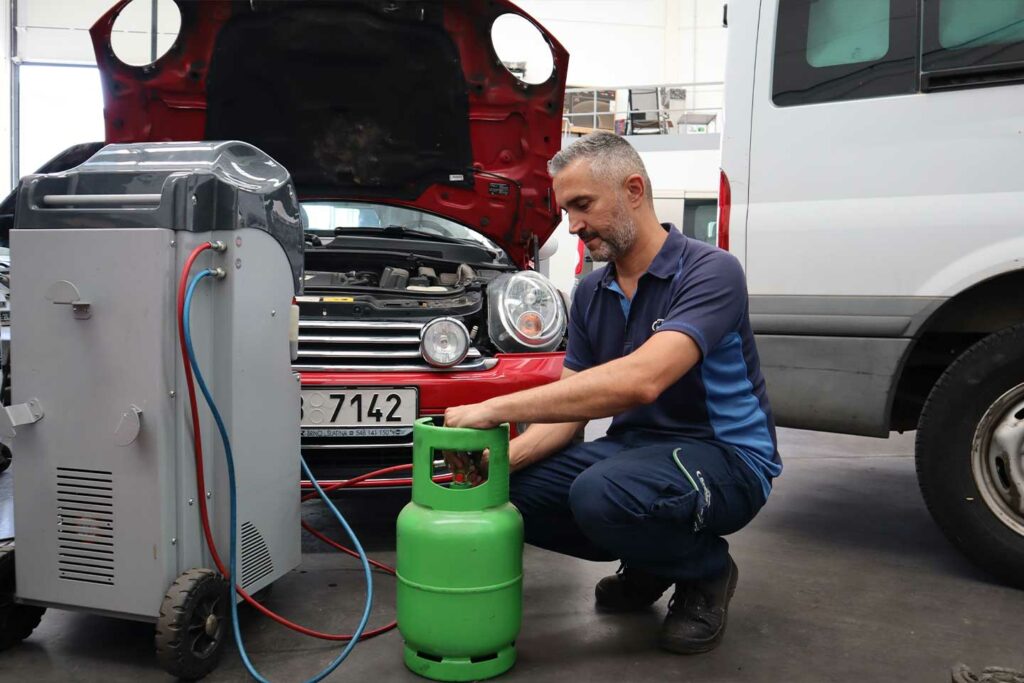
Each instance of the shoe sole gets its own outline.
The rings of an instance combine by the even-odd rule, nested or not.
[[[706,653],[716,648],[721,642],[724,637],[727,624],[728,605],[734,595],[738,580],[738,571],[734,571],[728,589],[725,614],[721,627],[714,637],[706,641],[697,642],[691,641],[683,641],[659,636],[658,646],[662,649],[676,654],[689,655]]]

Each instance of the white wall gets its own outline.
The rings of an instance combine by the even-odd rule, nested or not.
[[[723,81],[724,76],[724,47],[726,30],[722,26],[722,10],[725,0],[516,0],[518,5],[548,29],[570,52],[568,82],[570,86],[604,86]]]
[[[716,149],[701,150],[640,151],[652,183],[655,197],[662,196],[674,196],[678,194],[687,194],[691,196],[706,195],[717,196],[720,173],[720,151]]]

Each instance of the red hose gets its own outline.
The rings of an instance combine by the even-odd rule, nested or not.
[[[208,511],[206,501],[206,491],[201,434],[198,418],[198,411],[192,370],[187,358],[185,334],[184,307],[188,275],[195,261],[202,252],[214,246],[209,242],[205,242],[194,249],[187,258],[182,271],[177,294],[177,311],[179,342],[186,380],[194,441],[193,444],[197,486],[196,497],[198,499],[204,537],[215,564],[223,576],[229,576],[217,552],[208,521]]]
[[[184,303],[188,276],[195,261],[202,252],[213,247],[209,241],[198,246],[191,252],[184,265],[179,283],[177,303],[179,342],[186,380],[193,432],[197,488],[197,496],[203,533],[215,565],[223,577],[232,580],[219,555],[211,531],[205,493],[206,489],[202,448],[202,441],[193,376],[188,360],[184,335],[185,326],[184,313]],[[255,600],[243,589],[232,581],[235,590],[247,603],[266,616],[295,631],[309,636],[332,641],[347,641],[353,639],[351,634],[331,634],[319,632],[299,625],[272,611]],[[362,475],[351,480],[334,484],[330,490],[352,485],[383,473],[409,467],[404,465]],[[398,623],[394,621],[380,628],[364,632],[360,637],[364,640],[385,633],[395,628]],[[304,524],[318,538],[347,552],[352,552]],[[374,563],[385,571],[393,572],[392,568]]]
[[[358,482],[351,486],[355,488],[379,488],[401,486],[412,486],[412,478],[377,479],[371,478],[394,469],[411,469],[411,465],[405,464],[368,473],[357,478]],[[318,480],[322,487],[327,493],[341,487],[348,487],[351,480]],[[452,482],[452,474],[433,476],[433,481],[439,484]],[[309,480],[302,480],[299,487],[304,491],[310,491],[315,490]]]

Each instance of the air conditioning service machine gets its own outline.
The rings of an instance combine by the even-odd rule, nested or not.
[[[18,323],[12,330],[12,405],[0,410],[0,433],[15,445],[16,596],[6,609],[1,640],[21,640],[38,622],[42,607],[58,607],[157,623],[157,658],[168,671],[183,678],[199,678],[213,668],[235,619],[236,602],[290,572],[300,562],[300,495],[299,378],[289,367],[297,342],[297,311],[292,302],[302,283],[303,235],[297,196],[288,172],[260,150],[241,142],[110,144],[80,166],[62,173],[25,177],[20,186],[11,240]],[[366,625],[371,596],[369,587],[362,622],[343,653],[315,681],[327,675],[347,655]],[[222,436],[203,460],[200,433]],[[193,372],[210,410],[199,411],[194,401]],[[230,601],[225,576],[233,576],[239,597]],[[251,667],[235,627],[240,653],[254,677],[263,680]],[[216,390],[216,403],[206,385],[201,367]],[[0,563],[13,561],[6,544]]]

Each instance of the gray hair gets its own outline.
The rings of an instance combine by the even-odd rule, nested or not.
[[[619,183],[632,174],[638,174],[642,177],[648,204],[653,206],[653,194],[651,182],[642,159],[630,143],[620,136],[610,132],[598,131],[581,137],[557,153],[548,163],[549,174],[554,177],[568,166],[580,159],[590,160],[592,174],[597,178],[613,183]]]

